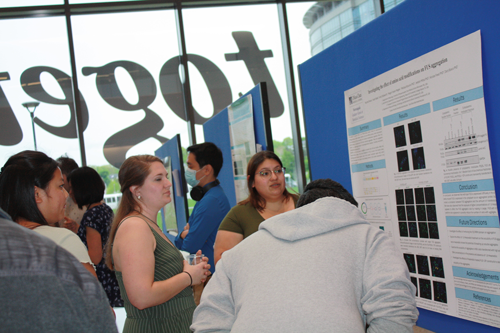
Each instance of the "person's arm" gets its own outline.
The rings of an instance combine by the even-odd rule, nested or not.
[[[209,283],[205,286],[199,306],[195,310],[193,317],[193,322],[191,326],[191,330],[197,333],[210,332],[230,332],[235,320],[235,306],[231,289],[231,282],[228,274],[230,267],[225,267],[226,262],[222,259],[217,268],[217,272],[211,279]]]
[[[210,235],[219,225],[222,218],[218,221],[214,227],[214,220],[220,213],[220,203],[214,198],[208,197],[204,200],[199,202],[189,219],[189,231],[183,240],[179,249],[186,251],[190,253],[194,253],[203,247]]]
[[[368,235],[368,246],[363,277],[363,290],[365,291],[361,300],[362,307],[367,317],[368,333],[391,332],[411,333],[418,317],[418,311],[416,307],[415,294],[416,289],[410,279],[407,267],[400,252],[395,247],[392,241],[380,230]]]
[[[184,239],[188,233],[189,231],[189,223],[187,223],[184,228],[183,232],[180,235],[181,238]]]
[[[129,218],[121,225],[116,234],[113,247],[113,256],[115,260],[115,268],[122,272],[123,280],[128,297],[131,303],[139,309],[143,309],[164,303],[172,298],[187,287],[191,285],[201,284],[210,273],[208,270],[211,266],[205,262],[190,267],[185,260],[182,272],[164,281],[154,281],[155,260],[154,255],[156,244],[153,234],[147,224],[142,220],[138,218]]]
[[[91,264],[86,262],[82,262],[82,264],[86,270],[87,269],[96,279],[97,277],[94,267]]]
[[[83,243],[79,237],[74,233],[61,227],[61,230],[65,230],[66,236],[60,240],[59,245],[65,249],[78,259],[83,265],[93,276],[97,277],[95,270],[91,263],[92,263],[88,250]]]
[[[217,234],[214,246],[214,266],[221,259],[222,253],[226,251],[231,249],[239,243],[244,239],[243,234],[238,233],[230,231],[223,230],[219,230]]]
[[[78,224],[73,220],[67,217],[64,217],[62,227],[63,227],[75,233],[76,234],[79,228],[79,224]]]
[[[96,229],[86,226],[85,228],[86,232],[86,236],[88,251],[90,258],[95,265],[97,265],[101,262],[103,255],[101,235]]]

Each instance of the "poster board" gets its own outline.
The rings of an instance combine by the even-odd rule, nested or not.
[[[441,1],[419,0],[407,0],[401,4],[299,66],[305,123],[312,179],[325,178],[333,178],[352,192],[344,101],[344,92],[362,83],[431,51],[481,29],[484,97],[495,188],[499,188],[500,170],[499,152],[500,138],[494,129],[500,122],[499,108],[500,96],[496,93],[500,87],[500,65],[497,59],[500,54],[500,43],[496,35],[500,28],[500,23],[493,14],[500,9],[500,2],[492,0],[484,0],[473,3],[463,0],[445,0]],[[498,332],[497,328],[449,316],[420,308],[418,326],[437,332],[477,331],[486,332]],[[467,20],[458,20],[459,16]]]
[[[175,214],[177,225],[177,231],[183,230],[187,222],[188,212],[188,207],[186,195],[187,189],[184,180],[184,169],[182,153],[180,142],[180,135],[178,134],[162,145],[159,149],[155,151],[155,155],[168,164],[173,179],[171,193],[175,207]],[[161,211],[162,221],[162,229],[165,235],[174,243],[176,237],[168,232],[165,217],[166,210],[163,207]],[[167,204],[172,206],[172,203]]]
[[[229,128],[228,109],[226,108],[220,112],[209,120],[203,125],[205,142],[211,142],[218,146],[222,151],[224,162],[218,176],[221,185],[229,201],[231,207],[237,204],[235,189],[234,176],[233,172]],[[238,100],[246,98],[246,96],[251,95],[252,101],[254,125],[255,137],[255,142],[262,146],[262,150],[273,150],[272,136],[271,132],[269,106],[267,94],[267,90],[265,82],[261,82],[245,94],[241,96]]]

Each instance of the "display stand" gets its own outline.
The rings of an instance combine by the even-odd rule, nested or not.
[[[500,123],[500,113],[497,109],[500,104],[500,60],[500,40],[497,35],[500,30],[500,20],[495,16],[500,10],[500,2],[496,0],[469,1],[465,0],[407,0],[299,66],[305,125],[308,144],[309,160],[312,179],[331,178],[339,182],[352,193],[350,164],[348,152],[344,92],[349,89],[431,51],[481,29],[482,43],[483,87],[492,165],[496,188],[500,188],[500,136],[496,130],[496,125]],[[419,326],[438,333],[457,332],[499,332],[498,328],[492,327],[426,310],[420,308]]]
[[[163,160],[168,157],[169,158],[172,171],[178,170],[179,174],[179,183],[173,182],[171,192],[171,196],[174,197],[175,208],[177,223],[177,231],[183,231],[187,221],[188,213],[188,207],[186,195],[186,185],[184,181],[184,170],[181,145],[180,144],[180,135],[178,134],[168,141],[161,147],[155,151],[155,155]],[[165,221],[165,217],[162,208],[163,233],[173,242],[175,241],[175,237],[167,232]],[[176,196],[179,191],[182,196]]]
[[[226,108],[206,122],[203,126],[205,141],[213,143],[219,147],[223,154],[224,163],[218,177],[222,187],[229,201],[231,207],[237,205],[236,198],[233,171],[229,130],[228,109]],[[250,95],[252,96],[254,127],[256,144],[260,144],[263,150],[273,150],[272,135],[271,136],[269,106],[267,94],[267,90],[265,82],[261,82],[251,90],[240,97],[240,99]]]

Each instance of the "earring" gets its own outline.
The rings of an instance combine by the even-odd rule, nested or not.
[[[137,197],[138,200],[141,200],[141,196],[139,194]]]

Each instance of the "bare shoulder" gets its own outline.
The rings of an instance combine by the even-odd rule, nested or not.
[[[113,243],[113,254],[115,269],[119,271],[126,272],[129,265],[135,267],[149,255],[153,253],[156,246],[156,243],[153,235],[149,227],[145,221],[137,217],[130,217],[122,221],[116,233]],[[122,258],[126,258],[125,265]]]
[[[132,216],[133,217],[126,218],[120,222],[120,224],[116,233],[116,238],[132,238],[138,237],[143,238],[146,233],[152,236],[151,231],[147,223],[142,219],[138,217]]]

